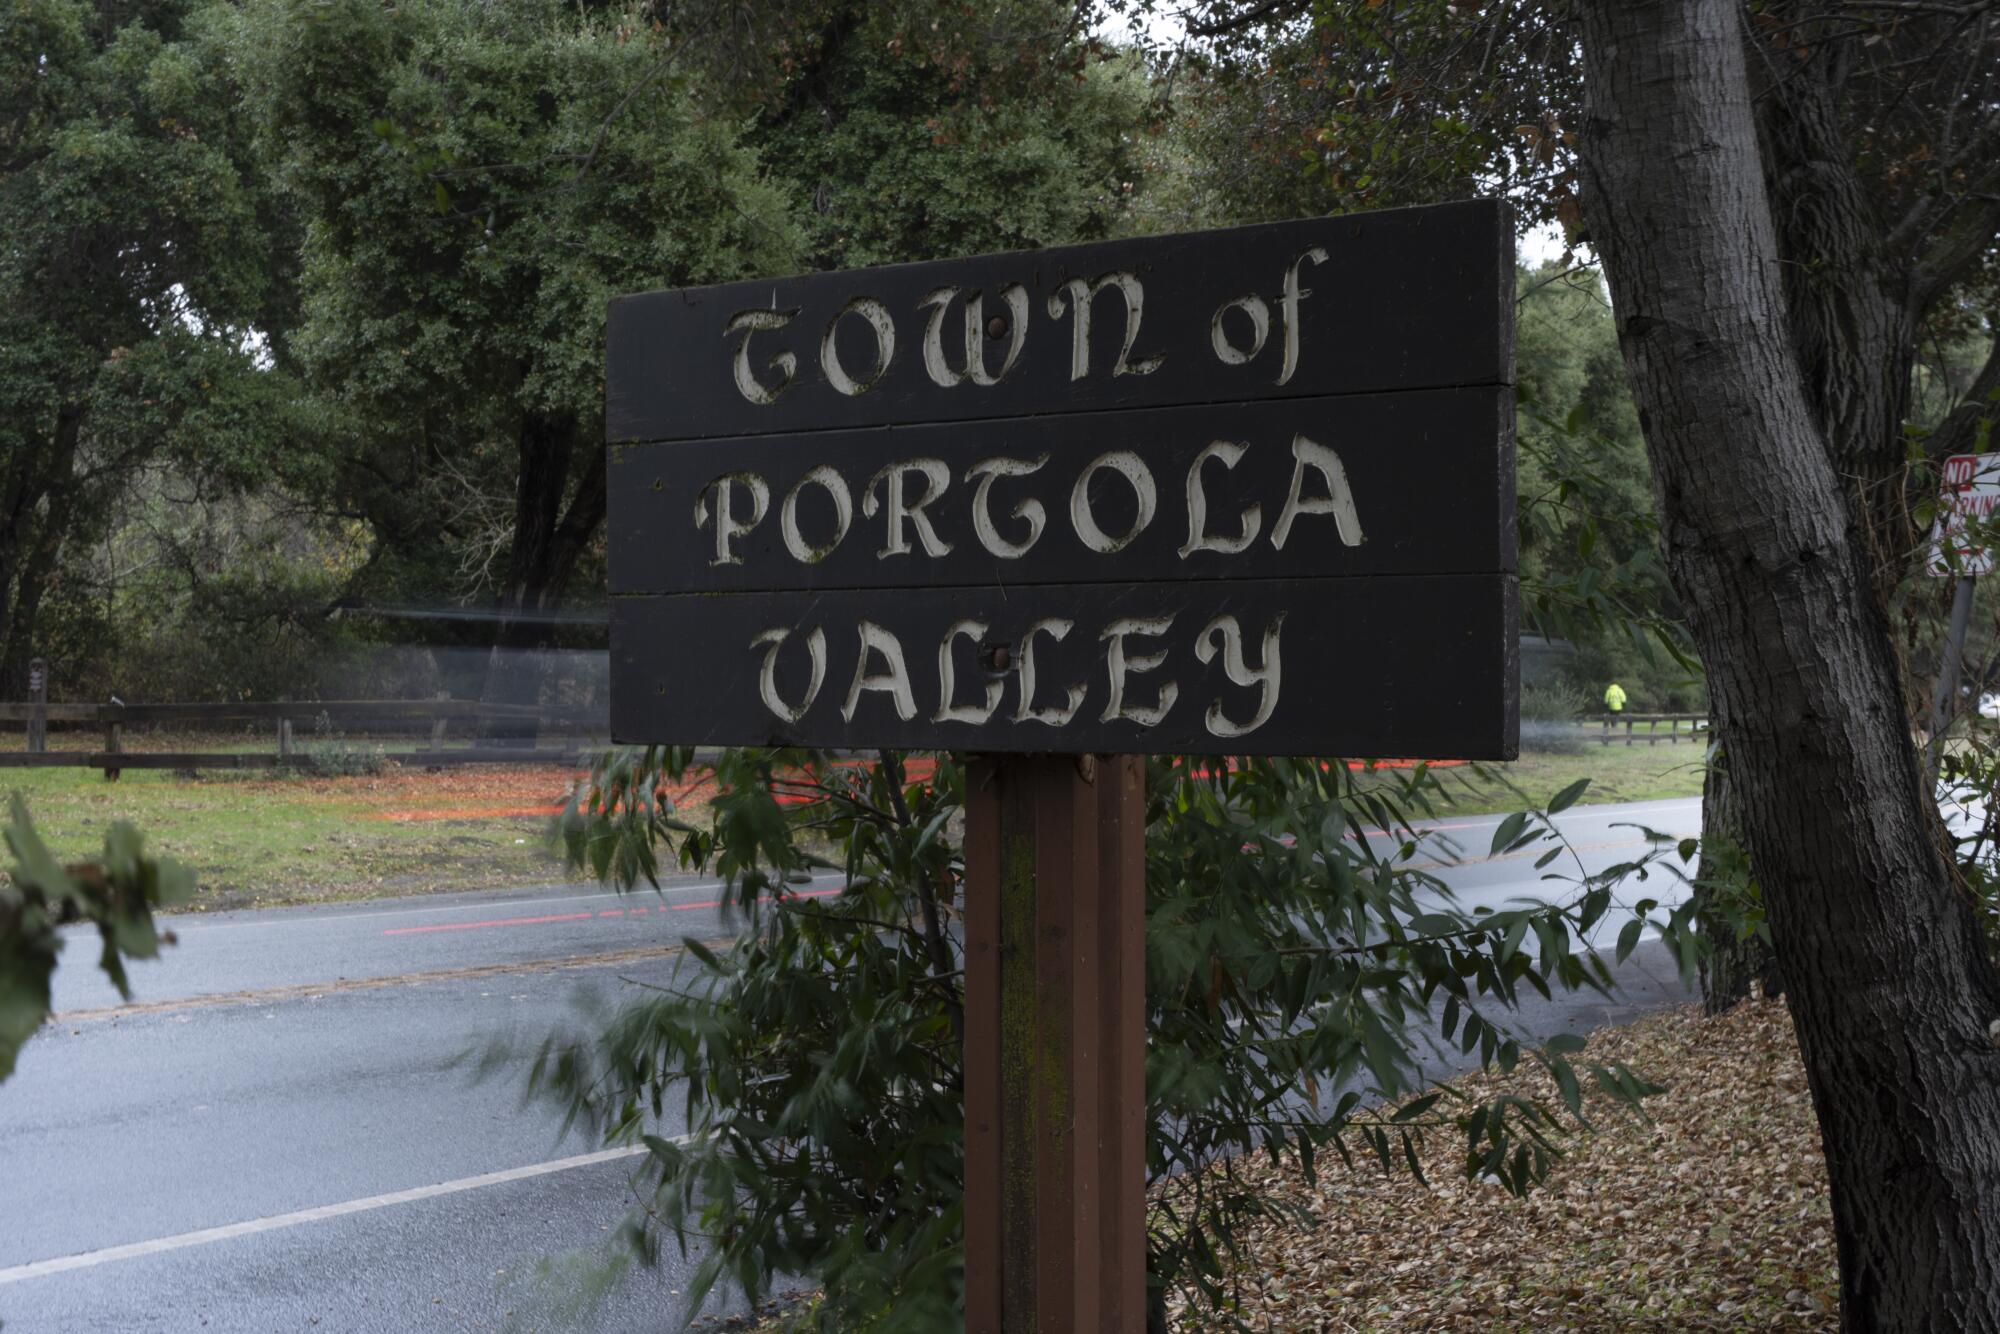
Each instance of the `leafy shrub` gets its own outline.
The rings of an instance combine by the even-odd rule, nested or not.
[[[323,711],[315,717],[313,738],[293,752],[294,768],[320,776],[373,776],[382,772],[386,762],[384,749],[380,744],[350,741],[342,730],[335,726],[329,714]]]
[[[1524,749],[1549,753],[1580,753],[1588,743],[1578,725],[1578,720],[1591,711],[1592,701],[1583,690],[1559,675],[1551,675],[1522,685],[1520,696],[1521,742]]]
[[[8,823],[0,834],[14,862],[0,881],[0,1082],[13,1074],[20,1049],[44,1023],[51,1012],[51,981],[66,940],[60,928],[85,921],[96,926],[102,942],[99,964],[124,999],[132,999],[124,960],[156,958],[162,945],[174,943],[174,934],[157,928],[152,911],[184,901],[193,892],[193,877],[177,863],[145,856],[142,836],[127,822],[114,823],[105,836],[102,856],[95,862],[59,864],[38,834],[18,793],[11,798]]]
[[[623,1260],[651,1261],[667,1238],[707,1245],[690,1287],[690,1310],[725,1275],[755,1298],[783,1274],[808,1274],[825,1284],[825,1302],[803,1318],[820,1330],[928,1331],[955,1325],[962,1300],[962,1078],[955,1019],[963,1005],[960,941],[927,925],[958,911],[964,862],[946,833],[963,804],[962,769],[942,755],[929,782],[907,782],[900,755],[859,767],[818,752],[727,750],[717,762],[712,829],[681,822],[660,793],[686,779],[691,750],[651,749],[607,756],[557,825],[571,861],[625,890],[678,867],[719,875],[742,932],[725,950],[693,942],[673,985],[547,1039],[532,1067],[530,1087],[610,1142],[646,1145],[639,1204],[621,1235]],[[1521,989],[1608,987],[1608,969],[1576,942],[1610,907],[1614,884],[1651,859],[1574,880],[1561,906],[1462,912],[1417,854],[1444,855],[1413,823],[1440,789],[1424,769],[1362,790],[1340,762],[1252,759],[1227,768],[1175,758],[1152,761],[1148,779],[1148,1172],[1164,1188],[1147,1236],[1156,1320],[1170,1288],[1219,1313],[1230,1305],[1218,1258],[1244,1224],[1274,1208],[1251,1181],[1230,1173],[1223,1189],[1191,1167],[1263,1151],[1313,1173],[1328,1154],[1404,1160],[1427,1133],[1459,1138],[1466,1170],[1526,1191],[1545,1171],[1582,1099],[1568,1035],[1534,1049],[1512,1033],[1507,1016]],[[1379,1105],[1428,1088],[1418,1062],[1437,1035],[1505,1070],[1528,1058],[1552,1071],[1561,1103],[1471,1102],[1438,1088],[1391,1117]],[[1541,868],[1564,854],[1543,812],[1503,821],[1492,851],[1542,850]],[[1691,977],[1698,946],[1682,910],[1655,924],[1674,942]],[[845,872],[839,895],[801,898],[789,887],[823,867]],[[1634,1101],[1648,1088],[1628,1070],[1592,1067],[1596,1084]],[[654,1132],[670,1098],[684,1109],[689,1137],[675,1142]],[[1581,782],[1550,800],[1551,814],[1580,796]],[[1619,939],[1620,958],[1638,942],[1637,921]]]

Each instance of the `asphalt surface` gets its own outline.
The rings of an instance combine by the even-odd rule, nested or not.
[[[634,1156],[605,1156],[541,1105],[521,1102],[526,1063],[553,1022],[637,984],[667,979],[678,940],[727,935],[715,880],[684,879],[631,897],[559,888],[174,918],[180,944],[134,972],[139,1005],[123,1008],[94,965],[94,941],[74,939],[57,976],[58,1020],[26,1047],[17,1073],[0,1091],[0,1317],[9,1333],[115,1330],[665,1330],[678,1327],[689,1266],[669,1250],[658,1269],[637,1270],[588,1311],[562,1305],[628,1208]],[[1496,817],[1445,822],[1440,829],[1463,846],[1466,863],[1437,868],[1464,907],[1565,893],[1543,875],[1597,869],[1646,851],[1635,823],[1680,836],[1698,832],[1698,801],[1574,809],[1560,821],[1578,860],[1534,869],[1541,848],[1486,861]],[[1619,971],[1620,994],[1535,1001],[1518,1019],[1530,1033],[1581,1032],[1687,999],[1662,948],[1648,944]],[[467,1053],[501,1050],[503,1067],[483,1081],[472,1079]],[[1674,902],[1683,887],[1658,875],[1635,892]],[[1622,921],[1615,913],[1598,938],[1613,940]],[[1439,1054],[1434,1069],[1455,1069],[1455,1054]],[[671,1107],[658,1133],[679,1133]]]

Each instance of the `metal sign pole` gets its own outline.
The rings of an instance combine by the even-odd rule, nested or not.
[[[1976,577],[1968,574],[1960,577],[1956,582],[1949,626],[1933,700],[1931,733],[1928,748],[1928,771],[1934,781],[1941,760],[1944,734],[1956,711],[1951,707],[1955,697],[1974,596]]]
[[[1136,755],[975,758],[967,773],[966,896],[966,1305],[968,1334],[1142,1334],[1145,1323],[1144,1164],[1144,947],[1143,766]]]
[[[44,753],[47,749],[47,717],[46,713],[47,691],[47,673],[45,661],[38,658],[30,662],[28,680],[30,700],[33,709],[27,728],[27,752],[32,753]]]

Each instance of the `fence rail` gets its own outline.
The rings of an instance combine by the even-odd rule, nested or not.
[[[1703,741],[1707,738],[1709,724],[1707,715],[1698,713],[1608,713],[1585,718],[1586,727],[1592,721],[1601,723],[1602,729],[1596,738],[1600,744],[1609,745],[1621,740],[1628,746],[1643,740],[1648,746],[1661,742],[1672,744],[1684,741]],[[1636,730],[1642,723],[1647,729],[1642,732]]]
[[[0,724],[23,724],[28,745],[23,751],[0,751],[0,767],[71,767],[98,768],[111,781],[124,769],[160,768],[177,770],[316,767],[311,750],[300,751],[293,729],[296,721],[326,718],[346,725],[429,724],[427,748],[374,752],[379,758],[411,766],[440,767],[476,764],[576,764],[589,752],[579,745],[583,734],[603,734],[607,722],[602,714],[442,698],[433,700],[340,700],[219,703],[0,703]],[[123,728],[128,724],[264,722],[273,726],[274,749],[254,752],[138,752],[125,750]],[[452,722],[532,722],[537,733],[547,730],[568,733],[564,746],[481,745],[446,750],[447,726]],[[105,730],[102,750],[55,752],[47,750],[46,729],[49,722],[95,725]]]

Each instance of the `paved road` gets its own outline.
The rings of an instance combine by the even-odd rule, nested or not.
[[[674,1261],[631,1278],[589,1319],[548,1307],[570,1284],[542,1274],[547,1258],[591,1250],[624,1215],[633,1160],[564,1134],[546,1108],[520,1105],[521,1068],[552,1019],[578,1004],[669,975],[673,942],[724,934],[715,881],[685,879],[633,899],[562,888],[178,918],[179,946],[134,974],[142,1006],[119,1010],[80,938],[57,976],[60,1021],[28,1045],[16,1076],[0,1091],[0,1314],[11,1334],[83,1330],[301,1330],[672,1329],[687,1269]],[[1670,966],[1656,946],[1633,958],[1618,999],[1564,998],[1523,1015],[1535,1032],[1582,1031],[1684,998]],[[1645,846],[1628,822],[1681,834],[1696,832],[1698,802],[1573,810],[1562,826],[1587,867],[1627,860]],[[1504,902],[1548,893],[1530,854],[1443,870],[1463,904]],[[471,1082],[459,1057],[497,1040],[513,1063],[488,1082]],[[1445,823],[1475,859],[1489,846],[1495,818]]]

